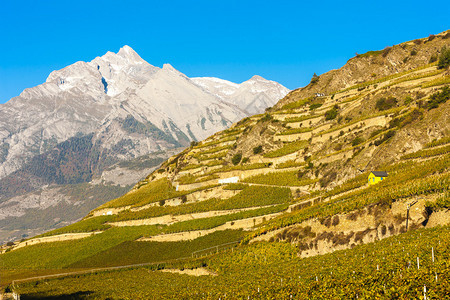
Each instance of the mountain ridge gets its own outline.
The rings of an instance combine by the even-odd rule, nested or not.
[[[106,168],[122,161],[129,161],[149,154],[188,146],[191,141],[201,140],[219,130],[225,129],[234,122],[250,114],[227,99],[221,99],[204,87],[200,87],[184,74],[167,63],[161,68],[153,66],[144,60],[130,46],[123,46],[117,53],[109,52],[88,62],[79,61],[62,69],[51,72],[44,83],[35,87],[26,89],[18,96],[0,106],[0,206],[15,215],[14,206],[1,203],[12,197],[39,190],[46,185],[77,184],[94,181],[98,182]],[[261,110],[273,104],[287,93],[289,89],[283,88],[268,97],[264,94],[264,102],[257,108]],[[62,148],[74,149],[78,146],[83,146],[84,157],[71,150],[60,156]],[[248,92],[249,98],[257,101],[258,94]],[[265,86],[269,90],[275,82]],[[42,170],[38,173],[31,170]]]
[[[131,91],[130,95],[119,95],[128,89],[135,90],[145,85],[157,73],[163,74],[172,70],[176,77],[188,79],[188,77],[167,64],[162,68],[154,67],[146,62],[128,46],[124,46],[119,51],[120,55],[110,52],[89,62],[77,62],[65,68],[52,72],[44,83],[34,88],[25,89],[21,94],[2,105],[2,119],[0,115],[1,137],[8,144],[10,149],[15,147],[8,142],[8,135],[22,131],[34,126],[31,122],[33,115],[42,115],[40,108],[55,112],[50,117],[56,118],[54,122],[61,122],[57,112],[67,115],[66,121],[72,115],[86,125],[80,127],[82,133],[89,133],[95,131],[95,123],[114,118],[114,114],[121,110],[120,106],[126,103],[131,103],[126,98],[135,94]],[[219,102],[214,97],[202,96],[205,100],[210,101],[215,105],[220,105],[222,109],[226,108],[225,118],[224,120],[227,124],[238,119],[231,114],[237,114],[239,118],[244,116],[245,112],[237,110],[236,106],[228,108],[229,104]],[[54,135],[59,143],[70,136],[74,136],[76,132],[70,130],[65,134],[61,134],[61,130],[50,129],[48,125],[43,132],[42,140],[51,139]],[[161,130],[165,130],[162,120],[167,112],[155,112],[150,109],[148,118]],[[210,131],[203,134],[204,128],[198,124],[190,124],[194,139],[201,139],[213,133]],[[32,99],[43,98],[47,93],[63,99],[55,102],[42,102],[38,104],[28,102]],[[15,169],[14,165],[8,166],[3,161],[0,167],[1,175],[3,176]],[[191,136],[182,122],[172,120],[185,135]],[[110,117],[103,111],[111,104],[118,107],[109,113]],[[212,125],[222,127],[222,117],[218,116]],[[83,116],[85,105],[90,107],[89,113],[92,117]],[[289,90],[285,89],[278,94],[272,98],[273,102]],[[26,111],[19,110],[29,104],[33,105]],[[73,108],[69,111],[63,109],[68,104]],[[176,138],[175,134],[169,126],[168,131]],[[69,97],[77,97],[77,104]],[[25,123],[20,128],[13,124]],[[9,124],[9,119],[14,119],[15,123]],[[20,147],[21,152],[27,152],[24,147]],[[136,112],[131,113],[135,116],[140,114]],[[62,126],[66,131],[68,126]],[[160,120],[155,123],[154,118]],[[194,130],[194,126],[201,128]],[[34,133],[30,131],[27,136]],[[134,108],[128,106],[128,110]],[[35,120],[33,124],[39,124]],[[90,78],[87,82],[85,77]],[[2,160],[8,159],[3,156]],[[201,118],[196,122],[201,122]],[[209,117],[204,122],[208,122]],[[145,103],[140,100],[141,104]]]

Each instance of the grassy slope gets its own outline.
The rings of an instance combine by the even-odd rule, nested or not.
[[[258,243],[242,247],[233,252],[217,255],[207,259],[181,263],[187,267],[206,265],[219,275],[215,277],[205,276],[200,277],[163,273],[146,268],[108,272],[47,281],[37,284],[21,284],[18,290],[25,295],[44,296],[69,295],[79,292],[90,291],[88,299],[111,298],[157,298],[171,299],[190,298],[216,299],[220,297],[234,299],[274,299],[289,299],[291,295],[296,299],[407,299],[423,297],[423,286],[427,286],[427,296],[431,299],[446,299],[450,293],[450,230],[448,226],[414,231],[398,236],[389,238],[370,244],[358,246],[350,250],[339,251],[326,255],[302,259],[296,256],[296,247],[286,243]],[[435,262],[431,261],[431,247],[433,247]],[[417,269],[417,257],[419,257],[420,269]],[[159,268],[172,266],[160,264]]]
[[[230,230],[225,231],[217,232],[196,239],[191,241],[171,242],[140,242],[128,241],[85,259],[79,261],[69,266],[71,268],[102,267],[117,266],[142,263],[157,262],[191,256],[192,252],[218,245],[238,241],[245,235],[242,231]],[[129,255],[129,253],[134,253],[134,255]]]

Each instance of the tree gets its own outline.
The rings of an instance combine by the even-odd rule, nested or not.
[[[242,158],[242,154],[240,153],[236,153],[232,158],[232,160],[231,160],[233,164],[234,165],[240,164],[238,163],[240,162]]]
[[[330,120],[335,119],[338,113],[337,109],[334,107],[330,110],[326,111],[325,115],[325,119],[328,120]]]
[[[396,106],[398,101],[397,100],[396,98],[391,96],[392,97],[385,98],[381,98],[376,101],[376,103],[375,107],[379,110],[381,111],[386,110],[392,108]]]
[[[438,69],[442,69],[446,68],[450,66],[450,48],[446,49],[448,48],[445,46],[443,46],[441,50],[441,53],[439,57],[438,65]]]
[[[315,72],[313,75],[310,83],[313,84],[317,83],[319,81],[319,77]]]
[[[450,90],[449,86],[444,86],[441,90],[441,92],[438,92],[431,95],[429,99],[431,99],[427,102],[427,106],[428,110],[430,110],[439,106],[439,104],[444,103],[450,99]]]
[[[253,148],[253,152],[254,154],[258,154],[262,152],[263,150],[263,149],[262,145],[260,145],[258,146]]]

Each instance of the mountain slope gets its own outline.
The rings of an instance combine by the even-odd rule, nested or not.
[[[190,280],[174,274],[155,278],[175,280],[191,288],[183,296],[195,297],[210,292],[208,296],[217,297],[226,291],[231,298],[258,296],[258,287],[269,297],[281,292],[287,295],[315,295],[318,287],[323,294],[330,288],[330,298],[342,296],[342,285],[365,296],[386,295],[385,285],[405,298],[415,297],[418,286],[423,292],[423,279],[432,286],[437,298],[446,294],[446,289],[435,283],[435,274],[446,283],[447,263],[432,264],[421,249],[420,258],[426,269],[420,278],[408,267],[393,263],[398,256],[413,262],[416,258],[416,232],[404,233],[422,228],[434,237],[430,239],[444,261],[449,254],[436,241],[448,244],[447,227],[429,229],[449,222],[449,194],[450,74],[448,68],[438,68],[436,62],[428,63],[432,56],[441,56],[440,49],[449,43],[447,31],[424,43],[417,44],[417,53],[428,53],[423,63],[405,60],[405,71],[401,72],[392,69],[386,76],[343,87],[323,96],[311,97],[307,95],[315,84],[292,92],[266,113],[246,118],[173,156],[123,196],[106,203],[94,210],[81,221],[15,245],[2,255],[6,269],[35,268],[92,268],[156,262],[189,256],[193,257],[171,267],[183,268],[204,266],[219,276],[216,281],[222,288],[205,286],[195,279]],[[390,175],[377,185],[367,185],[369,171],[386,171]],[[350,64],[361,65],[357,77],[365,77],[372,69],[357,61],[366,57],[358,57]],[[375,261],[370,270],[358,271],[358,261]],[[230,247],[238,242],[233,252],[195,259]],[[28,288],[27,293],[38,290],[47,295],[59,293],[23,284]],[[320,267],[332,261],[334,270],[320,271]],[[150,285],[128,293],[135,295],[154,287]],[[295,277],[286,277],[286,268],[295,269]],[[397,291],[392,280],[409,288]],[[399,247],[387,246],[391,240],[395,245],[399,239],[405,242]],[[361,249],[334,253],[328,256],[317,256],[350,248]],[[365,286],[373,286],[376,294],[370,294]],[[92,288],[100,294],[108,288]],[[415,207],[407,213],[406,208],[413,202]],[[385,55],[385,64],[389,66],[390,56]],[[274,290],[274,281],[283,285]],[[99,276],[99,280],[116,278]],[[384,239],[373,245],[362,245]],[[231,277],[239,283],[230,284]],[[406,259],[403,251],[410,253]]]
[[[43,84],[23,91],[21,95],[0,106],[0,204],[3,218],[16,216],[25,207],[23,203],[16,203],[27,193],[34,192],[41,193],[46,186],[53,185],[79,184],[98,180],[109,167],[122,161],[130,161],[154,152],[155,158],[161,158],[159,152],[188,146],[191,141],[201,140],[217,131],[227,128],[234,122],[249,114],[237,105],[219,97],[206,90],[168,64],[160,68],[150,65],[127,45],[115,53],[110,52],[89,62],[78,62],[63,69],[52,72]],[[276,82],[270,82],[258,93],[249,92],[249,98],[256,98],[274,86],[281,87]],[[289,91],[281,88],[280,93],[270,93],[272,104]],[[267,107],[260,103],[257,108],[263,110]],[[8,220],[15,225],[17,220]],[[55,198],[64,198],[63,194]],[[49,209],[44,205],[40,209]],[[54,191],[60,190],[60,185]]]
[[[3,177],[16,170],[32,156],[46,152],[59,143],[77,135],[85,135],[96,132],[108,140],[102,140],[102,146],[109,149],[123,141],[123,137],[109,132],[114,123],[122,124],[129,115],[146,126],[152,126],[168,139],[174,138],[168,142],[154,137],[142,136],[138,139],[130,138],[136,146],[136,152],[127,153],[128,157],[138,156],[155,150],[187,144],[191,140],[198,140],[228,126],[233,122],[243,117],[247,114],[237,107],[237,102],[229,103],[210,93],[203,90],[187,77],[169,65],[165,65],[162,69],[152,66],[143,60],[129,46],[125,46],[116,54],[110,52],[89,62],[78,62],[61,70],[52,72],[44,84],[28,89],[2,106],[0,117],[0,132],[4,150],[1,158],[0,175]],[[278,94],[270,93],[273,102],[285,95],[288,90],[284,89]],[[92,144],[102,138],[95,136]],[[118,154],[109,154],[117,158]],[[268,85],[266,90],[273,86]],[[263,88],[260,93],[266,92]],[[186,122],[186,114],[189,118]]]

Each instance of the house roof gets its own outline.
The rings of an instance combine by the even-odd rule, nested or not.
[[[388,173],[384,171],[371,171],[371,173],[375,175],[377,177],[387,177],[388,175]]]

